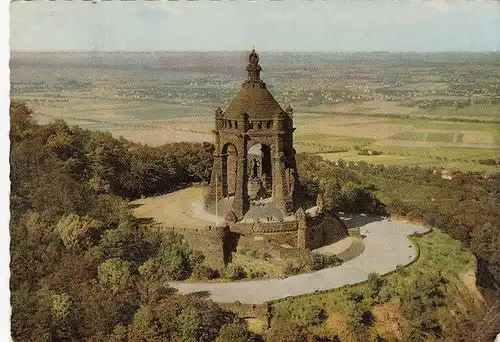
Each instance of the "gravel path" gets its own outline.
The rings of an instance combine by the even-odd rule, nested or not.
[[[363,241],[365,245],[365,250],[361,255],[336,267],[326,269],[311,273],[293,276],[283,279],[274,279],[255,281],[246,281],[226,283],[170,283],[169,286],[176,288],[182,293],[207,292],[209,298],[217,302],[228,303],[238,301],[242,303],[257,304],[290,296],[295,296],[314,292],[320,290],[327,290],[337,288],[345,285],[358,283],[367,279],[369,273],[374,272],[382,275],[395,270],[398,265],[406,265],[415,259],[417,253],[415,248],[408,239],[409,235],[416,233],[426,233],[426,228],[404,222],[383,220],[369,223],[360,227],[360,233],[367,236]]]

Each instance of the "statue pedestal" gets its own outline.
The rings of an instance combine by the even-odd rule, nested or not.
[[[262,180],[259,178],[253,178],[255,179],[250,179],[248,182],[248,191],[249,199],[252,200],[256,199],[262,196],[265,191],[263,187]]]

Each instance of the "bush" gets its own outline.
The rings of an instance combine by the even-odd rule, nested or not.
[[[210,280],[219,277],[219,274],[217,270],[215,270],[208,266],[204,264],[197,264],[193,269],[192,276],[194,279],[203,280]]]
[[[245,325],[238,323],[232,322],[234,323],[229,323],[222,326],[219,332],[219,334],[215,341],[218,342],[248,342],[252,340],[252,336],[248,331]]]
[[[273,322],[271,328],[266,331],[266,342],[303,342],[308,341],[301,327],[297,324],[291,321],[287,320],[278,320]]]
[[[284,265],[283,270],[283,275],[287,277],[293,275],[300,273],[301,268],[290,261],[289,261]]]
[[[252,248],[245,246],[245,247],[241,249],[240,253],[249,257],[256,258],[260,257],[258,251]]]
[[[369,333],[369,327],[373,326],[374,317],[370,310],[367,307],[365,303],[357,302],[352,302],[350,308],[348,312],[348,317],[347,322],[356,336],[358,340],[367,340]]]
[[[244,269],[240,266],[236,266],[232,264],[229,264],[226,268],[224,272],[224,278],[231,280],[237,280],[245,278],[246,276]]]
[[[370,273],[368,276],[368,280],[367,282],[370,289],[370,295],[372,299],[378,299],[376,300],[380,299],[378,298],[383,287],[385,283],[385,281],[381,276],[376,273]]]
[[[326,319],[327,318],[326,313],[323,309],[316,307],[306,307],[302,312],[302,322],[305,326],[316,325],[322,324]]]
[[[316,253],[312,253],[311,269],[314,270],[319,270],[330,267],[335,266],[337,266],[341,264],[341,260],[336,257],[337,256],[331,255],[325,255]]]
[[[266,272],[262,271],[258,271],[250,269],[247,273],[249,274],[247,275],[250,279],[261,278],[265,277],[267,274]]]

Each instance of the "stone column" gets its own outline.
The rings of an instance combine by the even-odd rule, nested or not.
[[[308,249],[308,238],[309,240],[308,234],[309,234],[307,222],[304,210],[300,207],[297,211],[295,215],[297,220],[297,248],[306,249]]]
[[[288,191],[286,183],[285,170],[285,158],[283,152],[277,145],[273,146],[272,164],[272,181],[273,187],[272,196],[274,202],[283,213],[288,213],[291,209],[287,203]]]
[[[211,176],[210,188],[206,200],[206,202],[215,204],[216,196],[220,201],[224,196],[223,192],[222,175],[222,161],[220,140],[220,136],[219,132],[215,130],[214,132],[215,136],[215,150],[213,154],[214,160]]]
[[[248,210],[249,205],[248,192],[248,181],[247,158],[246,142],[243,140],[236,146],[238,153],[236,176],[236,185],[235,194],[233,202],[233,210],[238,219],[241,219]]]

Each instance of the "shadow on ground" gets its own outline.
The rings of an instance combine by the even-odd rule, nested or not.
[[[357,228],[373,222],[381,221],[385,219],[385,217],[372,215],[358,214],[345,214],[339,213],[338,215],[341,220],[346,226],[348,229],[353,228]]]

